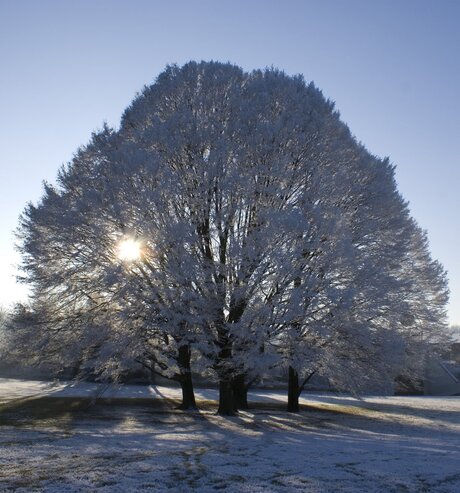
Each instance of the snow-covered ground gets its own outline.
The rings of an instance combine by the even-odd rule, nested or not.
[[[116,389],[107,389],[103,395],[134,398],[133,405],[117,405],[115,400],[80,410],[72,410],[73,397],[99,395],[105,389],[95,384],[64,385],[0,379],[0,401],[7,402],[0,413],[0,491],[28,492],[33,491],[67,492],[92,491],[103,493],[139,491],[166,492],[317,492],[441,492],[458,493],[460,489],[460,398],[396,397],[369,398],[364,401],[330,395],[307,395],[301,402],[312,405],[312,409],[296,415],[260,406],[235,418],[218,417],[210,410],[186,413],[152,405],[155,399],[179,397],[178,389],[148,386],[126,386]],[[249,395],[252,402],[272,403],[284,400],[284,394],[276,392],[256,392]],[[197,391],[199,399],[212,399],[217,396],[214,390]],[[70,398],[65,401],[58,399],[39,399],[42,395]],[[57,413],[48,412],[56,402]],[[62,402],[70,402],[63,409]]]

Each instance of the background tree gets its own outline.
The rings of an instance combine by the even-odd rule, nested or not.
[[[457,341],[460,340],[460,325],[456,324],[450,325],[449,330],[449,331],[452,335],[453,339]]]

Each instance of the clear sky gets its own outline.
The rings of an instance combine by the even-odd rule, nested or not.
[[[401,193],[409,201],[412,214],[428,232],[433,256],[443,263],[449,274],[451,293],[450,322],[460,324],[460,100],[458,93],[460,86],[460,0],[324,0],[320,1],[218,0],[157,1],[151,0],[106,0],[50,1],[0,0],[0,305],[7,306],[24,294],[15,283],[13,264],[18,262],[12,232],[27,201],[37,201],[41,193],[42,180],[54,181],[57,171],[104,121],[116,127],[124,109],[144,84],[150,84],[168,63],[183,63],[190,60],[209,60],[230,61],[248,70],[273,65],[291,74],[302,73],[307,80],[313,80],[336,105],[353,132],[375,155],[388,156],[397,167],[397,179]]]

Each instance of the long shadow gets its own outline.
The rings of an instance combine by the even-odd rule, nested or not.
[[[401,436],[420,437],[425,436],[432,423],[439,425],[460,424],[460,417],[458,411],[450,410],[418,408],[389,402],[360,402],[356,407],[348,400],[344,403],[338,398],[339,405],[332,402],[311,402],[302,405],[300,414],[286,413],[284,403],[277,401],[252,403],[248,411],[228,420],[240,425],[243,432],[248,427],[262,433],[278,430],[312,430],[317,428],[323,430],[329,428],[367,432],[377,431],[383,435],[395,434],[395,427]],[[0,425],[19,426],[64,426],[68,429],[93,419],[107,430],[125,420],[131,419],[140,421],[146,426],[161,419],[166,423],[170,422],[214,428],[218,432],[220,421],[213,416],[218,407],[215,401],[199,401],[200,411],[193,412],[176,410],[179,400],[164,397],[160,399],[99,397],[95,402],[94,397],[56,397],[48,395],[14,399],[0,405]],[[449,434],[460,437],[459,431],[449,427]]]
[[[19,398],[0,403],[0,424],[40,423],[65,416],[67,420],[71,418],[81,418],[85,416],[98,419],[105,419],[112,422],[130,413],[130,407],[146,413],[172,413],[178,417],[193,416],[197,419],[201,416],[207,416],[217,410],[217,403],[213,401],[199,401],[200,412],[179,411],[174,408],[181,402],[177,399],[168,398],[158,391],[160,399],[104,397],[59,397],[52,395]],[[248,413],[242,412],[240,417],[243,422],[247,421],[247,415],[252,413],[256,416],[269,415],[275,413],[288,416],[296,422],[300,420],[310,426],[311,422],[324,421],[331,421],[333,416],[338,416],[352,418],[355,426],[359,421],[361,429],[369,429],[369,425],[382,422],[382,413],[388,413],[407,417],[426,418],[436,421],[437,423],[460,424],[460,415],[456,410],[430,409],[389,402],[355,402],[348,400],[328,398],[326,402],[312,400],[300,405],[301,412],[297,415],[285,412],[286,404],[275,399],[270,402],[250,402]],[[398,423],[403,427],[409,429],[421,427],[416,421],[412,423]],[[385,419],[386,424],[392,419]],[[394,422],[398,421],[396,415]]]
[[[211,401],[199,402],[202,411],[188,412],[174,410],[179,401],[171,399],[98,398],[95,404],[92,397],[77,398],[44,396],[13,400],[0,406],[0,425],[18,427],[18,443],[34,447],[32,442],[37,436],[29,431],[44,430],[39,440],[49,440],[58,451],[83,470],[82,477],[95,471],[105,478],[115,465],[115,477],[123,479],[125,465],[141,471],[147,466],[156,471],[145,477],[152,482],[151,489],[158,485],[157,472],[174,486],[176,480],[177,491],[191,491],[195,480],[206,475],[205,466],[201,470],[197,461],[204,454],[211,463],[216,455],[225,459],[225,447],[229,447],[228,454],[248,456],[253,452],[257,458],[272,444],[285,450],[298,450],[297,464],[314,449],[320,451],[352,448],[365,450],[369,445],[375,447],[377,432],[380,440],[386,436],[385,446],[394,454],[415,453],[420,455],[428,434],[425,426],[415,423],[383,421],[380,412],[404,413],[409,410],[414,416],[424,417],[430,410],[415,409],[389,403],[360,403],[360,407],[354,407],[350,401],[325,408],[322,402],[301,407],[302,411],[298,414],[286,413],[284,402],[254,403],[248,412],[241,412],[239,416],[227,418],[216,416],[216,403]],[[442,436],[429,442],[430,450],[436,454],[450,453],[451,461],[460,456],[460,433],[449,429],[449,443],[442,443]],[[46,465],[56,475],[67,474],[66,486],[75,489],[89,487],[65,472],[56,472],[61,459],[57,458]],[[386,475],[388,465],[375,463],[377,472]],[[33,488],[37,485],[17,483],[13,487]],[[173,464],[172,469],[160,464],[165,458]],[[68,434],[56,433],[53,429],[64,430]],[[12,485],[0,481],[0,487]],[[38,479],[38,486],[42,486],[44,479]],[[457,481],[456,475],[450,475],[452,481]],[[344,463],[341,467],[354,468]],[[185,471],[179,471],[184,463]]]
[[[372,401],[372,397],[364,399],[360,401],[347,399],[339,396],[332,396],[322,397],[316,402],[313,395],[307,406],[310,408],[323,408],[326,412],[329,404],[331,406],[330,411],[333,412],[335,406],[346,414],[346,409],[361,409],[364,411],[371,411],[403,415],[409,417],[424,418],[433,419],[440,423],[453,424],[460,424],[460,397],[447,397],[448,401],[458,404],[457,409],[444,409],[441,407],[446,398],[440,399],[438,407],[431,407],[426,404],[435,404],[438,399],[428,396],[408,397],[408,403],[391,401],[392,395],[386,400],[380,396],[378,402]],[[309,400],[308,395],[303,398]],[[420,405],[416,406],[418,400]]]

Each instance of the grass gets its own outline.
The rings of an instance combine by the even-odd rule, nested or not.
[[[89,417],[107,420],[118,419],[119,414],[113,411],[118,408],[122,413],[130,408],[142,409],[146,412],[159,414],[168,413],[193,415],[201,413],[212,414],[217,412],[217,402],[208,400],[198,400],[199,411],[183,411],[177,409],[181,401],[175,399],[168,398],[156,399],[134,398],[116,398],[70,397],[32,396],[0,402],[0,425],[24,425],[57,424],[62,425],[77,418]],[[335,414],[349,416],[358,416],[370,419],[376,419],[385,418],[386,414],[370,405],[359,406],[309,401],[309,403],[300,405],[300,413],[288,415],[297,416],[301,415],[308,419],[309,415],[313,415],[327,417]],[[280,402],[251,402],[249,410],[239,413],[243,416],[248,413],[267,414],[286,414],[286,403]]]
[[[250,403],[250,409],[230,418],[216,416],[217,402],[200,399],[198,411],[184,411],[176,409],[179,403],[176,399],[52,397],[48,395],[16,399],[0,403],[0,424],[4,433],[0,458],[0,490],[27,493],[31,491],[69,492],[86,491],[113,493],[128,491],[156,491],[160,492],[197,491],[204,492],[237,490],[282,492],[305,491],[343,491],[349,493],[373,490],[388,493],[430,491],[441,493],[460,491],[460,477],[457,466],[459,425],[456,405],[446,404],[445,408],[425,407],[415,401],[356,402],[336,399],[332,402],[304,401],[299,414],[288,413],[283,401]]]
[[[150,412],[161,413],[194,414],[191,412],[176,410],[181,401],[173,399],[153,399],[149,400],[140,398],[105,398],[69,397],[33,396],[25,398],[21,398],[0,402],[0,425],[33,425],[57,423],[63,424],[67,421],[87,416],[92,418],[109,419],[116,419],[117,414],[104,412],[108,410],[134,408],[142,408]],[[368,408],[327,403],[312,403],[300,406],[300,412],[312,412],[328,414],[340,414],[370,417],[378,411]],[[267,413],[284,413],[286,409],[286,403],[257,403],[251,403],[248,412]],[[210,413],[217,412],[217,403],[209,400],[198,400],[199,412]]]

